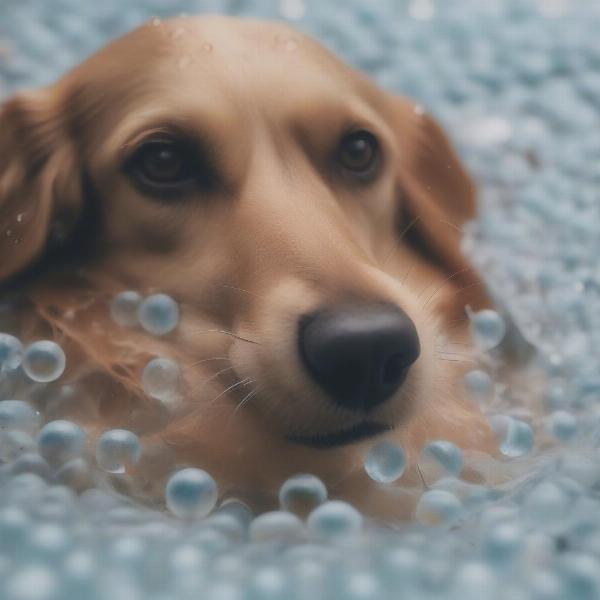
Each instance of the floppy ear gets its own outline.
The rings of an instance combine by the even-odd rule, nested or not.
[[[49,89],[14,97],[0,107],[0,282],[4,282],[22,271],[42,255],[47,246],[60,245],[67,238],[76,221],[80,199],[80,177],[76,165],[75,150],[70,143],[59,100]]]
[[[477,209],[476,188],[459,159],[442,129],[431,116],[403,99],[395,99],[399,105],[400,121],[398,128],[401,152],[400,183],[402,197],[401,228],[406,229],[408,224],[412,224],[406,231],[406,241],[430,262],[444,271],[461,290],[456,296],[456,300],[464,306],[466,302],[477,308],[490,305],[484,285],[461,251],[462,225],[476,216]]]

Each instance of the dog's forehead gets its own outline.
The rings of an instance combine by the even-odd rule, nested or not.
[[[302,96],[305,91],[310,95],[316,90],[338,96],[348,91],[367,90],[371,87],[366,78],[343,63],[314,40],[282,23],[221,17],[186,17],[162,21],[154,19],[109,45],[74,71],[76,80],[84,81],[89,90],[116,95],[134,89],[150,89],[155,93],[175,94],[193,89],[212,87],[226,96],[233,94],[248,100],[254,95],[276,95],[279,103],[294,94]]]

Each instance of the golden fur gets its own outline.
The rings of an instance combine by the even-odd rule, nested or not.
[[[389,436],[406,446],[412,461],[426,439],[448,438],[469,449],[489,450],[493,444],[483,417],[463,398],[462,377],[470,354],[463,305],[484,306],[486,295],[460,253],[460,225],[476,215],[475,189],[437,123],[409,100],[385,93],[308,38],[282,24],[206,16],[148,24],[114,42],[46,89],[21,93],[4,104],[0,113],[0,279],[6,294],[15,299],[13,330],[27,341],[51,336],[65,347],[69,368],[60,383],[74,382],[82,400],[60,413],[80,420],[94,433],[117,425],[139,432],[148,448],[160,445],[134,477],[136,491],[154,493],[174,466],[193,465],[208,469],[218,480],[223,496],[237,494],[260,507],[272,506],[275,491],[286,477],[297,472],[316,472],[330,487],[331,494],[347,498],[369,511],[401,515],[399,500],[369,481],[361,470],[362,455],[373,441],[329,450],[308,449],[285,442],[283,434],[326,431],[352,425],[358,417],[352,411],[334,407],[305,373],[297,355],[295,339],[298,316],[321,306],[352,299],[395,302],[416,322],[423,353],[396,396],[376,410],[378,419],[397,427]],[[223,179],[214,191],[170,203],[150,199],[133,187],[119,167],[126,153],[151,131],[183,130],[208,146]],[[167,292],[180,303],[182,318],[176,331],[162,338],[115,325],[109,318],[108,301],[123,289]],[[330,173],[330,152],[345,129],[366,126],[379,137],[384,159],[378,179],[366,185],[354,184]],[[183,374],[181,403],[169,412],[141,391],[142,368],[154,355],[177,359]],[[402,480],[408,485],[417,483],[413,469]]]

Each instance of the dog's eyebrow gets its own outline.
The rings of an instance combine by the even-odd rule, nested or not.
[[[124,162],[129,155],[146,140],[166,138],[174,138],[193,145],[199,149],[203,156],[209,157],[213,160],[217,160],[219,144],[213,133],[205,130],[201,130],[198,126],[191,127],[189,123],[181,119],[173,119],[169,121],[162,120],[150,122],[137,128],[118,148],[118,162]]]

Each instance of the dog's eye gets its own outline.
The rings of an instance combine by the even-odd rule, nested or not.
[[[368,131],[364,130],[360,130],[347,134],[341,141],[338,156],[339,162],[343,169],[349,172],[362,177],[368,177],[373,174],[377,166],[379,155],[379,145],[376,137]]]
[[[164,195],[182,193],[188,186],[193,185],[196,179],[194,155],[182,144],[168,140],[153,140],[145,143],[135,152],[126,165],[126,169],[135,182],[146,192]]]

